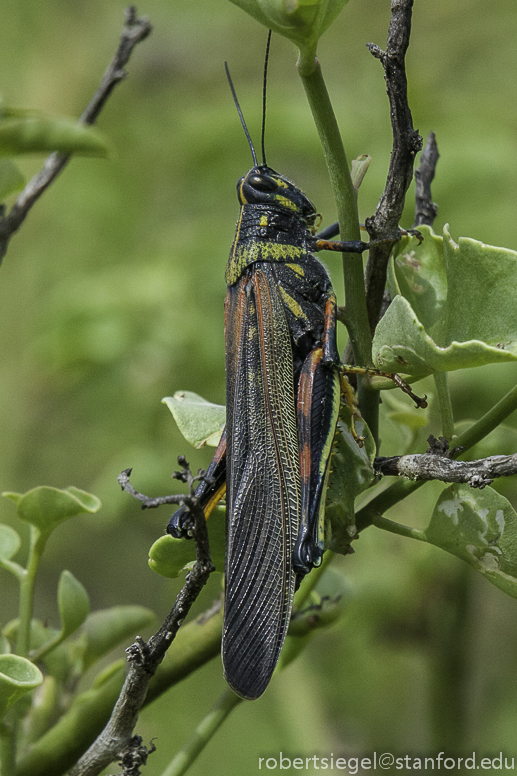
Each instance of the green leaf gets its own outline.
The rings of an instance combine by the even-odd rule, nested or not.
[[[149,565],[151,569],[162,576],[170,578],[177,578],[185,569],[189,568],[196,558],[195,545],[191,539],[178,539],[166,534],[156,541],[149,550]],[[224,572],[225,543],[225,509],[221,507],[215,507],[211,513],[207,522],[208,535],[212,562],[217,572]]]
[[[343,614],[349,590],[344,591],[343,579],[338,579],[339,573],[334,575],[334,569],[327,569],[322,579],[326,579],[326,592],[324,596],[319,595],[319,592],[313,591],[311,595],[311,601],[299,611],[295,611],[290,623],[287,638],[280,657],[278,670],[284,669],[301,653],[306,646],[309,639],[319,630],[333,625]],[[321,585],[318,581],[318,590]]]
[[[79,123],[74,119],[63,117],[48,117],[31,112],[24,115],[6,117],[4,110],[0,116],[0,156],[9,156],[28,153],[47,153],[55,151],[65,154],[75,153],[80,155],[104,157],[108,155],[109,149],[108,142],[102,133],[96,128]]]
[[[149,551],[149,565],[151,569],[162,576],[170,578],[177,578],[183,570],[190,567],[195,558],[195,548],[192,541],[185,539],[178,539],[169,535],[164,535],[154,542]]]
[[[232,0],[233,3],[241,8],[266,27],[294,42],[299,47],[303,67],[308,72],[314,69],[317,41],[339,14],[349,0]]]
[[[102,506],[99,499],[93,495],[71,486],[63,490],[46,486],[41,486],[33,489],[24,494],[5,492],[2,495],[10,499],[16,504],[18,517],[23,520],[37,527],[42,534],[48,534],[63,521],[82,513],[94,513]]]
[[[58,605],[61,621],[61,631],[60,638],[63,640],[73,633],[81,626],[88,616],[90,612],[90,603],[88,593],[84,587],[73,575],[70,571],[65,570],[61,573],[58,585]]]
[[[429,421],[429,405],[426,409],[417,408],[405,401],[398,399],[393,395],[387,395],[385,392],[382,399],[383,405],[387,418],[397,424],[405,426],[412,434],[427,426]],[[430,395],[427,395],[428,402],[431,403]]]
[[[30,624],[30,636],[29,643],[31,659],[35,662],[42,660],[45,666],[45,673],[52,676],[61,684],[68,680],[76,657],[74,650],[76,643],[68,642],[62,643],[62,632],[37,619],[33,618]],[[12,643],[16,643],[19,627],[19,618],[9,622],[3,629],[3,633]]]
[[[397,248],[391,278],[391,289],[396,295],[377,328],[373,345],[374,362],[385,371],[394,370],[420,377],[435,372],[446,371],[517,359],[517,306],[514,302],[517,292],[517,253],[507,249],[490,246],[468,238],[461,238],[456,245],[445,226],[443,238],[436,236],[429,227],[422,227],[424,242],[418,246],[416,239],[406,240]]]
[[[0,524],[0,560],[8,560],[14,556],[18,551],[21,545],[21,540],[19,534],[9,526],[4,524]]]
[[[289,625],[288,635],[294,637],[303,637],[311,634],[314,630],[326,627],[333,624],[342,616],[344,608],[344,603],[340,597],[321,599],[317,605],[310,604],[301,611],[294,613]]]
[[[37,688],[29,717],[25,721],[27,736],[29,743],[37,741],[42,736],[55,720],[56,708],[60,698],[58,684],[55,677],[46,675],[44,679],[43,683]]]
[[[142,606],[130,606],[118,606],[92,613],[87,619],[84,626],[87,639],[87,646],[84,656],[84,664],[86,669],[109,652],[121,642],[135,637],[139,631],[151,625],[156,619],[154,612]]]
[[[11,193],[21,190],[24,186],[26,182],[26,179],[15,163],[9,159],[0,159],[0,201],[3,201]]]
[[[43,677],[39,669],[35,665],[25,658],[16,655],[8,654],[4,654],[0,656],[0,718],[4,716],[5,712],[24,695],[34,689],[42,683]]]
[[[426,540],[466,561],[497,587],[512,597],[517,598],[517,514],[511,505],[505,498],[489,487],[482,490],[475,490],[466,485],[452,485],[443,492],[437,502],[429,525],[425,532]]]
[[[49,636],[52,640],[60,632],[55,629],[49,627],[40,620],[32,618],[30,628],[30,650],[39,649],[41,646],[49,641]],[[19,619],[17,618],[8,622],[4,627],[2,633],[13,643],[16,641],[19,627]]]
[[[80,643],[79,639],[73,640],[63,640],[61,631],[56,631],[56,629],[48,629],[48,636],[54,635],[51,639],[41,646],[40,650],[36,650],[30,653],[30,658],[35,662],[43,661],[45,669],[45,674],[53,676],[58,683],[62,686],[71,680],[77,678],[83,668],[82,659],[82,653],[79,645]],[[42,655],[41,659],[38,655]]]
[[[408,300],[417,317],[426,329],[430,329],[442,315],[447,297],[447,277],[443,245],[443,237],[436,235],[430,227],[422,227],[420,230],[424,239],[420,245],[416,238],[403,237],[395,246],[393,252],[393,260],[389,265],[388,283],[392,297],[399,293]]]
[[[17,532],[9,526],[0,523],[0,566],[9,571],[20,581],[26,576],[26,571],[19,563],[10,560],[17,552],[21,544],[21,540]]]
[[[380,432],[381,446],[381,454],[386,456],[407,454],[414,451],[419,431],[428,426],[430,410],[432,403],[433,395],[427,394],[429,405],[426,409],[417,408],[408,401],[406,397],[400,397],[396,391],[384,391],[382,395],[382,407]]]
[[[226,411],[224,406],[211,403],[195,393],[188,391],[178,391],[171,397],[165,397],[162,401],[171,411],[180,431],[188,442],[198,449],[206,445],[215,447],[218,443],[225,425]]]
[[[375,453],[375,443],[372,436],[363,420],[355,420],[356,433],[365,438],[364,447],[359,447],[351,432],[350,411],[344,407],[339,421],[331,459],[331,471],[326,495],[325,516],[325,543],[332,551],[344,554],[349,552],[350,542],[357,533],[355,525],[355,497],[368,488],[374,479],[373,464]]]

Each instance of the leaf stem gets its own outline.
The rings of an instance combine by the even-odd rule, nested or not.
[[[185,773],[235,707],[244,701],[231,690],[227,689],[222,694],[209,712],[195,730],[193,736],[175,756],[167,768],[163,771],[161,776],[180,776]]]
[[[0,559],[0,567],[1,567],[9,571],[16,577],[19,582],[26,576],[26,570],[18,563],[8,559]]]
[[[427,645],[429,658],[429,693],[430,731],[432,744],[439,750],[443,749],[452,755],[458,755],[467,749],[470,707],[471,669],[466,659],[471,647],[474,601],[472,569],[463,563],[457,563],[444,577],[441,573],[433,582],[433,594],[427,604],[427,621],[429,625]]]
[[[55,637],[36,650],[34,650],[30,653],[30,657],[31,661],[36,663],[42,660],[45,656],[56,648],[61,643],[66,640],[70,634],[65,632],[62,629]]]
[[[499,425],[511,414],[517,409],[517,386],[515,386],[479,420],[463,433],[454,439],[455,446],[460,446],[464,448],[463,453],[490,433],[495,428]]]
[[[19,623],[16,650],[16,654],[24,657],[28,656],[30,645],[30,632],[33,609],[34,587],[36,574],[40,558],[45,546],[48,536],[41,533],[37,527],[31,525],[30,530],[30,545],[26,573],[20,581],[20,592]]]
[[[402,524],[397,523],[381,516],[377,514],[373,519],[373,525],[379,528],[395,534],[422,541],[427,541],[424,531],[415,528],[411,528]]]
[[[433,376],[436,388],[442,427],[442,434],[447,440],[451,440],[454,435],[454,421],[451,400],[448,385],[448,376],[447,372],[436,372]]]
[[[454,439],[455,446],[463,448],[462,454],[487,435],[517,409],[517,386],[515,386],[487,413],[462,434]],[[379,516],[422,486],[426,481],[399,480],[375,497],[356,513],[356,524],[359,532],[379,520]]]
[[[15,773],[16,745],[15,727],[12,727],[4,723],[0,723],[0,776],[9,776]]]
[[[336,204],[341,240],[360,240],[360,233],[356,197],[342,140],[319,62],[316,62],[316,67],[308,74],[302,71],[298,62],[298,68],[320,139]],[[349,334],[357,363],[366,365],[371,363],[371,338],[367,313],[362,259],[360,255],[347,254],[343,264]]]
[[[354,188],[341,135],[322,73],[320,64],[316,59],[316,67],[309,73],[305,72],[298,62],[298,68],[320,139],[336,205],[341,240],[360,240],[360,232],[356,192]],[[356,364],[367,366],[372,364],[371,353],[372,338],[367,311],[363,263],[361,255],[349,253],[343,255],[343,269],[346,304],[346,323]],[[375,438],[377,437],[379,407],[378,398],[364,379],[358,377],[358,393],[361,412]]]

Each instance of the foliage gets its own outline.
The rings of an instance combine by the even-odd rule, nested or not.
[[[81,125],[74,119],[62,117],[47,117],[32,111],[9,108],[0,105],[0,201],[4,200],[8,195],[21,189],[25,185],[26,179],[10,157],[22,154],[59,152],[66,155],[75,154],[90,156],[106,156],[108,152],[108,142],[97,128]]]
[[[383,370],[398,369],[409,375],[422,377],[432,373],[474,368],[486,364],[517,360],[517,311],[513,302],[517,288],[517,255],[515,251],[486,245],[476,240],[461,237],[456,245],[445,226],[443,238],[435,235],[431,229],[422,227],[424,241],[420,246],[414,237],[395,248],[390,287],[393,301],[376,330],[374,344],[374,360]]]
[[[300,2],[296,0],[231,0],[266,27],[294,42],[299,48],[302,66],[309,71],[313,69],[318,39],[332,23],[339,14],[348,0],[304,0]]]
[[[132,636],[135,630],[146,626],[155,620],[151,610],[132,606],[118,607],[90,614],[90,601],[86,590],[70,571],[63,570],[58,581],[57,600],[61,626],[57,631],[33,616],[35,580],[41,556],[52,533],[65,521],[84,513],[94,514],[102,505],[96,497],[74,487],[61,490],[50,487],[38,487],[24,494],[8,493],[2,494],[15,503],[18,518],[30,524],[30,540],[27,562],[25,568],[13,560],[22,545],[17,531],[0,523],[0,566],[14,575],[20,586],[20,617],[4,625],[2,632],[2,653],[0,657],[0,711],[2,718],[2,772],[13,772],[16,741],[17,720],[25,717],[22,744],[31,743],[41,738],[67,712],[70,691],[79,681],[84,672],[108,654],[112,649]],[[120,661],[116,660],[102,670],[94,683],[99,686],[117,671],[120,675]],[[22,696],[38,687],[40,692],[30,710],[18,703]],[[76,702],[84,705],[85,699],[79,694]],[[45,668],[44,677],[35,663]],[[84,631],[76,635],[82,625]]]

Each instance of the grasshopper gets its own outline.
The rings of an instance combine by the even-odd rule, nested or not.
[[[259,164],[227,70],[230,86],[253,157],[254,165],[237,183],[240,213],[226,269],[227,293],[225,307],[226,373],[226,427],[204,480],[196,491],[207,517],[226,490],[227,532],[222,660],[226,681],[239,696],[254,700],[264,692],[276,666],[289,625],[295,589],[305,574],[320,563],[324,549],[324,509],[332,447],[340,409],[343,371],[336,343],[336,297],[327,270],[313,253],[323,250],[361,253],[369,247],[369,243],[332,241],[322,238],[337,233],[334,226],[316,235],[319,218],[315,206],[297,186],[265,164]],[[174,536],[186,536],[189,528],[184,506],[173,515],[166,530]],[[380,374],[374,369],[352,369],[364,373]]]

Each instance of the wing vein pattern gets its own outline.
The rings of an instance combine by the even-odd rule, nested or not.
[[[268,684],[280,653],[288,627],[295,582],[292,557],[299,526],[300,505],[299,460],[291,338],[283,302],[273,268],[266,262],[254,265],[253,273],[245,273],[237,284],[229,289],[227,341],[227,453],[228,476],[227,509],[228,518],[225,585],[225,617],[222,653],[226,679],[232,688],[245,698],[257,698]]]

